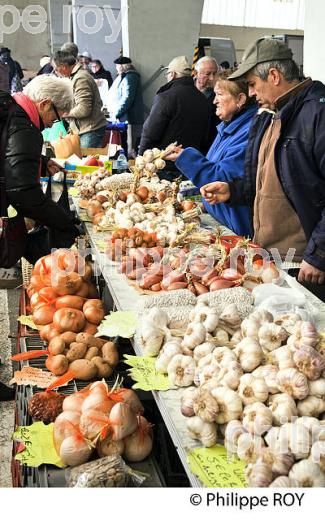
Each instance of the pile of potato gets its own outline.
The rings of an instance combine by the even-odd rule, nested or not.
[[[88,333],[82,332],[77,334],[69,331],[53,338],[48,345],[48,349],[49,355],[45,363],[48,370],[59,377],[69,370],[75,373],[75,378],[86,381],[98,378],[106,378],[110,377],[119,360],[118,352],[116,346],[113,342],[104,340],[96,337]]]

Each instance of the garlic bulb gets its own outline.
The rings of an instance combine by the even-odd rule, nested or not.
[[[238,439],[241,434],[245,432],[244,428],[242,424],[239,420],[232,420],[227,423],[225,430],[224,437],[224,443],[228,453],[233,454],[237,454],[238,444]]]
[[[187,328],[182,342],[182,347],[186,347],[192,350],[197,346],[201,344],[205,341],[206,333],[206,329],[202,323],[194,322],[196,323],[190,323]]]
[[[227,387],[219,387],[211,390],[211,393],[218,403],[219,409],[216,419],[217,424],[223,424],[240,417],[242,412],[242,402],[237,392]]]
[[[299,321],[295,324],[292,336],[288,340],[288,345],[295,350],[305,346],[315,347],[318,340],[318,336],[316,328],[312,323],[304,321]]]
[[[163,347],[160,351],[157,358],[155,363],[155,367],[158,372],[167,374],[167,369],[168,365],[171,360],[176,354],[182,354],[182,349],[179,341],[171,340],[165,343]]]
[[[316,441],[312,446],[309,459],[313,462],[318,464],[323,472],[325,471],[325,441]]]
[[[269,352],[274,350],[280,347],[283,341],[287,339],[288,335],[286,331],[280,326],[273,323],[265,323],[259,328],[258,335],[259,342],[264,352]]]
[[[284,392],[291,396],[295,399],[302,399],[306,398],[309,392],[308,381],[305,375],[300,372],[294,368],[287,368],[289,369],[279,370],[276,381],[280,391]]]
[[[260,365],[263,358],[263,353],[258,341],[250,337],[245,337],[235,348],[235,352],[243,368],[244,372],[252,372],[256,367]]]
[[[278,366],[279,370],[282,370],[288,368],[294,368],[296,367],[295,363],[293,359],[293,354],[289,347],[285,345],[273,351],[271,356],[276,365]]]
[[[194,386],[190,386],[190,387],[185,388],[181,400],[181,414],[187,417],[191,417],[195,415],[193,408],[193,406],[194,400],[199,390],[195,387]]]
[[[291,469],[289,473],[289,478],[297,481],[299,487],[325,487],[325,476],[321,469],[319,465],[315,463],[310,460],[303,460],[296,463]]]
[[[237,456],[242,460],[248,463],[255,463],[261,454],[262,450],[265,446],[263,438],[259,436],[248,433],[243,433],[238,437],[237,444]]]
[[[260,323],[259,319],[252,317],[252,313],[251,315],[243,320],[241,324],[241,331],[244,338],[249,337],[257,340],[258,338],[258,332],[260,327]]]
[[[274,452],[269,448],[264,448],[257,462],[257,463],[262,462],[268,465],[272,471],[273,475],[280,476],[286,476],[289,472],[295,461],[295,459],[292,453],[286,453]]]
[[[250,433],[257,435],[261,435],[267,431],[272,427],[272,413],[270,409],[261,402],[255,402],[248,405],[243,409],[242,423],[245,429]]]
[[[325,411],[325,400],[322,399],[315,396],[309,395],[306,399],[298,401],[297,407],[298,415],[301,416],[317,417]]]
[[[278,393],[279,391],[278,387],[276,383],[276,378],[278,370],[276,366],[269,364],[265,365],[262,365],[256,368],[252,373],[252,375],[256,378],[263,378],[265,381],[269,393],[274,394]]]
[[[270,487],[274,487],[278,488],[282,487],[287,488],[294,487],[298,487],[298,482],[295,480],[286,476],[279,476],[281,477],[277,477],[269,486]]]
[[[220,315],[220,320],[225,323],[225,324],[236,328],[240,326],[242,320],[240,315],[239,314],[236,304],[228,304],[230,305],[225,306],[221,314]]]
[[[167,312],[162,309],[157,307],[152,307],[154,308],[151,308],[146,316],[146,321],[149,323],[153,323],[157,326],[163,328],[168,326],[170,321],[169,317],[167,313]]]
[[[276,319],[274,321],[275,324],[282,326],[289,334],[293,334],[294,332],[294,328],[295,324],[299,321],[301,321],[301,316],[298,314],[294,313],[291,313],[287,314],[277,315]]]
[[[212,343],[208,342],[204,342],[194,348],[193,354],[195,362],[198,363],[200,359],[204,357],[209,354],[211,354],[215,347]]]
[[[211,332],[212,333],[217,328],[219,321],[219,316],[216,310],[212,308],[208,307],[204,307],[204,311],[201,311],[201,322],[205,328],[207,332]]]
[[[205,366],[210,365],[219,366],[218,364],[215,360],[212,354],[213,353],[210,353],[205,356],[200,358],[197,363],[197,367],[201,369]]]
[[[320,378],[318,379],[313,381],[309,381],[309,394],[320,398],[325,399],[325,378]]]
[[[166,163],[163,159],[159,158],[157,158],[156,160],[155,158],[154,164],[157,169],[160,170],[164,169],[166,165]]]
[[[212,354],[212,358],[217,362],[220,364],[223,362],[233,361],[237,361],[236,355],[235,354],[232,350],[227,347],[217,347],[213,350]]]
[[[260,309],[258,308],[254,310],[250,315],[252,318],[259,321],[261,325],[266,324],[264,323],[269,323],[273,322],[273,314],[268,311],[264,309]]]
[[[221,385],[225,385],[234,390],[238,390],[237,389],[239,385],[241,376],[243,375],[243,371],[240,364],[236,361],[229,361],[227,360],[226,366],[221,366],[220,372],[218,373],[217,378]]]
[[[321,375],[325,367],[325,363],[321,355],[313,348],[308,346],[304,346],[293,353],[293,359],[297,367],[308,379],[313,380],[318,379]]]
[[[200,440],[205,447],[210,447],[217,443],[217,429],[215,424],[211,423],[204,422],[200,417],[194,416],[196,417],[191,417],[187,419],[186,424],[188,433],[191,438],[194,439]]]
[[[238,393],[242,400],[245,405],[253,403],[257,401],[261,402],[265,402],[267,399],[269,394],[267,386],[264,379],[259,378],[255,378],[252,374],[244,374],[240,379],[240,381],[238,389]]]
[[[261,462],[256,463],[258,464],[249,464],[245,471],[245,475],[247,478],[249,487],[269,487],[273,479],[272,469],[265,463]]]
[[[189,386],[193,383],[195,370],[195,363],[192,357],[188,356],[185,356],[181,354],[176,354],[172,359],[168,365],[167,369],[168,377],[172,384],[177,386],[184,387]]]
[[[292,418],[297,417],[297,409],[296,404],[293,398],[289,395],[284,393],[285,394],[277,394],[270,396],[269,403],[269,407],[272,413],[273,417],[274,424],[281,425],[287,422],[291,422]]]
[[[196,386],[201,386],[206,383],[213,379],[216,379],[220,371],[220,367],[217,365],[209,364],[202,367],[198,367],[195,371],[194,382]]]
[[[200,417],[203,421],[208,422],[215,422],[219,409],[218,403],[211,393],[209,389],[205,387],[201,387],[193,399],[193,408],[195,415]]]

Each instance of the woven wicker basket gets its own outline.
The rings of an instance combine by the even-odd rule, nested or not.
[[[25,258],[22,258],[21,261],[22,274],[23,284],[26,288],[29,285],[32,272],[34,266],[28,262]]]

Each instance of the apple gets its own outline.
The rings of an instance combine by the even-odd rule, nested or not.
[[[90,156],[88,157],[87,157],[84,163],[84,165],[89,166],[99,166],[99,164],[97,158],[94,156]]]

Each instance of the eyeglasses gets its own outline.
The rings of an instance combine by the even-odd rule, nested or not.
[[[53,122],[54,123],[61,122],[61,118],[56,107],[54,103],[52,103],[52,109],[55,114],[56,118]]]

